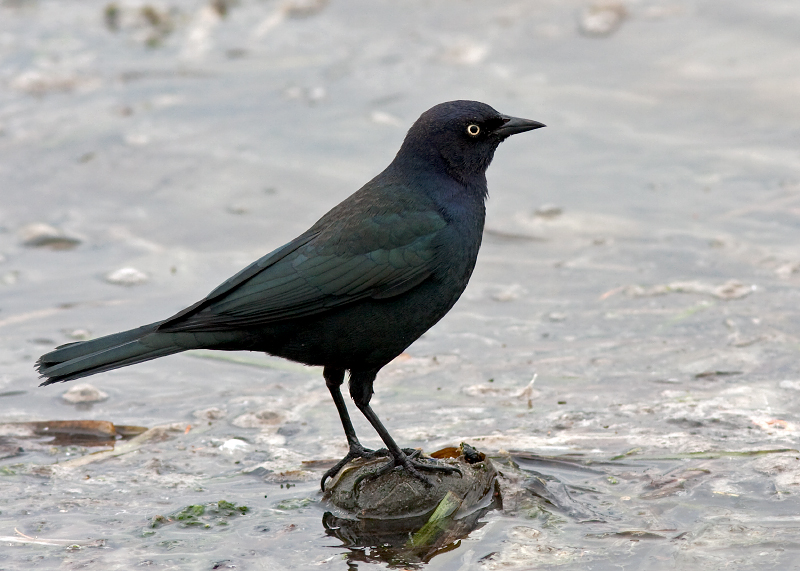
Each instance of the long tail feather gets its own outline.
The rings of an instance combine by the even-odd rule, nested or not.
[[[72,343],[61,346],[41,357],[35,365],[44,381],[40,386],[69,381],[133,364],[184,351],[188,347],[175,344],[175,335],[154,333],[161,322],[88,341]]]

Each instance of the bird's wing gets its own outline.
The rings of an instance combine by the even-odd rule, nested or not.
[[[357,214],[328,222],[325,217],[307,233],[251,265],[213,291],[208,297],[161,324],[159,330],[174,331],[221,330],[262,325],[281,320],[311,315],[348,303],[369,297],[380,299],[399,295],[419,284],[430,276],[437,264],[436,248],[437,236],[447,222],[434,210],[373,213],[366,217]]]
[[[159,324],[159,330],[172,330],[172,326],[186,320],[209,306],[266,269],[276,264],[299,248],[306,244],[318,234],[310,230],[284,245],[263,256],[228,279],[208,294],[205,298],[186,308]]]

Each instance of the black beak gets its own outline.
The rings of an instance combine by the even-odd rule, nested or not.
[[[501,117],[504,121],[503,125],[493,131],[494,133],[504,138],[509,136],[515,134],[540,128],[545,127],[543,123],[536,121],[502,115]]]

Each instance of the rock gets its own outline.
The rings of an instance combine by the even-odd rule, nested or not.
[[[381,545],[403,561],[426,561],[435,553],[468,534],[477,524],[479,518],[487,511],[501,505],[497,480],[497,473],[492,463],[484,455],[468,445],[462,444],[460,448],[447,448],[435,453],[440,459],[426,458],[427,461],[458,467],[463,475],[424,472],[432,485],[428,486],[403,470],[395,470],[373,479],[363,478],[385,464],[386,459],[356,460],[345,466],[328,485],[324,497],[333,507],[333,511],[324,513],[323,523],[328,533],[336,536],[352,545]]]
[[[423,472],[433,485],[429,486],[403,470],[396,469],[372,480],[363,477],[376,471],[388,461],[384,458],[369,460],[356,460],[345,466],[327,486],[325,497],[336,507],[362,521],[412,519],[421,517],[425,522],[448,492],[452,492],[463,504],[472,505],[478,503],[487,495],[493,495],[496,472],[491,462],[479,460],[480,456],[471,456],[473,463],[469,463],[462,449],[470,449],[468,456],[472,455],[474,448],[463,444],[461,449],[444,449],[445,454],[454,451],[458,458],[424,458],[423,461],[457,467],[463,473]]]
[[[109,398],[108,394],[87,383],[82,383],[73,386],[62,395],[62,399],[71,404],[90,403],[100,402]]]

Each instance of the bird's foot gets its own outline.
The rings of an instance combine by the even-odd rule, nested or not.
[[[423,452],[419,449],[409,448],[404,448],[403,451],[409,459],[414,459],[418,458],[421,454]],[[388,449],[387,451],[386,450],[388,456]]]
[[[459,468],[454,466],[447,466],[436,463],[430,463],[424,459],[416,460],[421,456],[421,451],[416,449],[403,449],[403,454],[393,457],[385,464],[375,471],[359,476],[354,483],[353,488],[357,489],[360,483],[366,480],[371,480],[379,477],[396,469],[403,469],[411,475],[428,486],[433,486],[433,483],[420,471],[438,472],[442,472],[447,474],[456,473],[463,477],[463,474]],[[436,462],[435,460],[431,459],[432,462]]]
[[[371,459],[389,456],[389,451],[384,448],[376,450],[367,449],[359,445],[351,447],[348,454],[323,474],[320,484],[322,491],[325,492],[325,484],[328,479],[333,477],[347,464],[352,460],[358,458]]]

